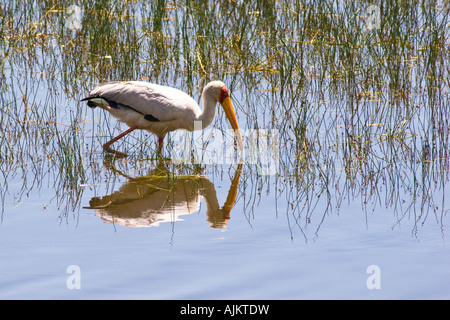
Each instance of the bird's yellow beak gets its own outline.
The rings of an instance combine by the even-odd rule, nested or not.
[[[230,123],[232,128],[233,128],[239,145],[240,150],[243,151],[243,144],[242,139],[239,128],[235,112],[233,106],[231,102],[231,98],[228,96],[223,99],[223,100],[221,104]]]

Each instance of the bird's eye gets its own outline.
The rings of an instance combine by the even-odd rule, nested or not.
[[[221,94],[220,92],[219,102],[222,103],[225,99],[225,98],[229,97],[229,93],[226,87],[225,86],[221,88]]]

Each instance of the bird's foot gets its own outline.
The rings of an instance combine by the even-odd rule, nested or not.
[[[104,144],[103,147],[104,150],[109,153],[113,155],[114,155],[115,158],[121,158],[128,157],[128,155],[124,153],[117,151],[111,148],[108,144]]]

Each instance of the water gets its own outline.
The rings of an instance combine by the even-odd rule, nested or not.
[[[448,122],[449,116],[447,70],[448,10],[443,6],[404,5],[387,10],[381,5],[383,19],[378,33],[364,31],[364,4],[328,3],[335,15],[306,3],[260,7],[239,2],[203,5],[174,3],[163,8],[153,3],[110,8],[110,12],[121,12],[110,18],[99,2],[87,1],[79,4],[83,19],[66,21],[71,10],[51,4],[2,4],[2,33],[1,150],[0,299],[429,299],[450,299],[448,224]],[[133,133],[114,147],[131,155],[125,159],[113,160],[101,152],[102,143],[125,128],[98,110],[92,110],[78,101],[98,82],[121,79],[139,79],[174,86],[199,99],[202,87],[209,79],[221,79],[228,85],[241,129],[265,131],[268,143],[278,141],[271,155],[277,157],[277,172],[260,171],[265,163],[245,161],[243,165],[225,162],[198,165],[190,162],[158,164],[154,159],[155,138],[145,133]],[[216,135],[229,129],[219,109],[211,128]],[[178,139],[172,134],[164,151],[167,156]],[[247,148],[252,141],[244,135]]]
[[[377,209],[372,212],[364,212],[360,203],[353,201],[340,207],[339,212],[327,213],[321,202],[308,223],[293,220],[284,201],[275,201],[269,196],[262,197],[251,212],[246,212],[241,194],[230,214],[230,218],[225,228],[211,228],[206,215],[206,202],[201,200],[199,209],[189,214],[178,216],[176,222],[162,222],[157,226],[134,228],[103,220],[91,209],[82,209],[62,220],[54,203],[43,206],[52,195],[52,187],[13,205],[8,203],[2,221],[1,240],[2,246],[1,297],[5,299],[16,298],[47,299],[114,298],[159,299],[311,299],[317,298],[344,299],[448,299],[450,276],[447,266],[449,245],[444,231],[449,217],[430,216],[424,225],[415,226],[415,217],[398,217],[389,209]],[[71,264],[80,267],[80,289],[68,289],[67,282],[71,274],[65,272]],[[372,273],[367,273],[367,268],[372,265],[380,266],[380,289],[368,289],[367,282]],[[215,178],[218,202],[222,205],[226,200],[230,180]],[[93,193],[85,192],[81,203],[86,206]]]

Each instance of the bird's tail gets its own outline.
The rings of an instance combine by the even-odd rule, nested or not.
[[[110,106],[110,103],[104,99],[103,98],[95,97],[88,97],[81,100],[82,101],[87,101],[87,105],[92,108],[98,107],[102,107],[103,108],[107,106]]]

